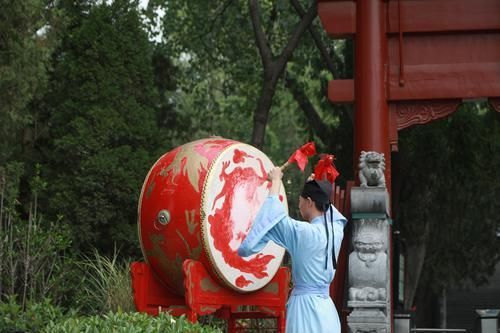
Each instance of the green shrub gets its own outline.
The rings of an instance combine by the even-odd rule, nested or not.
[[[0,301],[6,300],[10,297],[16,297],[23,311],[28,303],[40,302],[49,297],[56,304],[67,302],[72,293],[68,290],[73,287],[74,275],[74,268],[71,257],[66,254],[71,245],[71,235],[68,226],[61,225],[58,221],[46,221],[39,212],[38,199],[39,192],[44,191],[45,183],[39,175],[39,166],[36,167],[36,173],[30,181],[31,194],[28,203],[21,203],[20,183],[24,168],[21,163],[10,163],[4,167],[0,166]]]
[[[153,317],[143,313],[126,313],[122,312],[114,313],[109,312],[107,315],[67,319],[58,323],[52,322],[42,331],[45,333],[77,333],[81,332],[104,333],[114,332],[115,333],[154,333],[158,332],[167,333],[217,333],[222,331],[215,328],[192,324],[183,317],[177,318],[173,317],[166,313],[161,313],[158,317]]]
[[[58,307],[53,305],[49,299],[46,299],[39,303],[27,302],[25,310],[23,310],[21,305],[16,300],[14,296],[8,298],[7,302],[0,303],[0,332],[4,333],[39,332],[47,325],[51,322],[56,322],[62,320],[64,317],[63,311]]]

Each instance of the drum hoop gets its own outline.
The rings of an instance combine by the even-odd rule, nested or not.
[[[207,258],[208,258],[210,263],[218,278],[228,287],[240,293],[252,293],[265,287],[265,285],[258,289],[252,290],[245,290],[239,289],[233,286],[232,282],[225,278],[224,275],[216,264],[213,256],[209,249],[209,243],[208,234],[206,229],[207,227],[205,223],[207,216],[207,214],[204,209],[207,198],[207,185],[212,179],[214,177],[213,172],[214,167],[221,157],[227,150],[232,149],[238,146],[242,146],[249,147],[258,151],[266,156],[263,152],[252,146],[241,142],[237,142],[226,147],[212,160],[208,169],[201,194],[200,207],[200,220],[203,243],[203,248]],[[277,272],[280,266],[279,264],[275,271],[268,275],[273,277]],[[281,259],[283,261],[284,254]],[[270,278],[268,282],[272,281]],[[273,165],[272,161],[268,158]]]

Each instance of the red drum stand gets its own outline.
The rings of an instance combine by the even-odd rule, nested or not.
[[[229,333],[251,331],[252,327],[244,327],[238,326],[237,319],[275,318],[277,322],[276,332],[285,333],[286,307],[290,285],[290,273],[288,268],[281,267],[271,281],[263,288],[255,292],[243,294],[224,287],[210,276],[202,263],[195,260],[188,259],[183,262],[184,286],[185,296],[183,297],[172,293],[166,289],[145,262],[132,262],[131,267],[132,282],[134,301],[137,311],[155,315],[162,311],[167,311],[174,316],[186,315],[189,320],[193,322],[197,321],[198,316],[212,314],[227,321]],[[241,309],[255,308],[251,311]]]

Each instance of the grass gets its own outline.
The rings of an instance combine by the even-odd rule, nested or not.
[[[118,253],[115,249],[113,256],[109,258],[98,253],[95,249],[93,255],[84,257],[80,267],[84,270],[85,277],[83,285],[83,292],[85,298],[82,303],[83,307],[91,310],[90,312],[98,313],[119,312],[128,312],[135,311],[132,294],[131,279],[128,262],[118,260]]]

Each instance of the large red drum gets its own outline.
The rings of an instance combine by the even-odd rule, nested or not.
[[[163,155],[153,166],[146,177],[141,193],[138,210],[138,224],[140,241],[143,253],[151,268],[170,290],[180,295],[184,294],[182,268],[182,264],[185,259],[193,259],[201,261],[212,275],[224,285],[239,292],[252,292],[265,286],[277,272],[284,254],[284,249],[271,242],[258,254],[245,258],[238,256],[237,249],[250,229],[253,220],[268,194],[270,183],[267,179],[267,174],[274,166],[265,154],[252,146],[235,141],[217,137],[213,137],[185,144]],[[285,191],[281,185],[280,199],[286,207]]]

